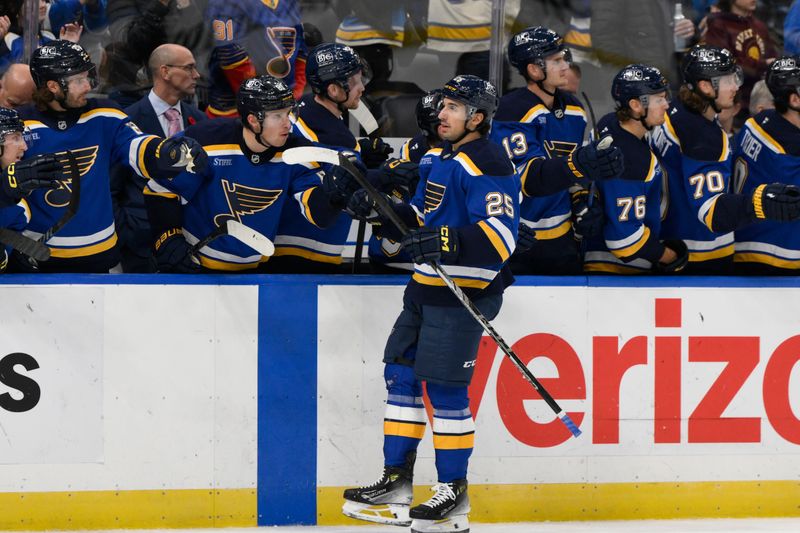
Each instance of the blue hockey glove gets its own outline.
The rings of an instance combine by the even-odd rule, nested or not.
[[[783,222],[797,220],[800,216],[800,190],[797,186],[778,183],[762,184],[755,189],[752,196],[752,208],[757,219],[762,220],[770,220]]]
[[[178,228],[173,228],[161,234],[154,244],[154,253],[157,264],[157,268],[159,272],[179,273],[196,273],[200,272],[201,268],[200,264],[196,261],[190,253],[191,247],[186,241],[183,236],[182,230]]]
[[[394,189],[399,189],[404,196],[409,197],[414,194],[419,178],[419,165],[411,161],[396,159],[389,159],[380,166],[379,173],[379,188],[385,192],[390,192]]]
[[[520,222],[518,230],[518,237],[514,253],[526,253],[533,247],[536,241],[536,231],[532,228],[521,222]]]
[[[366,167],[372,169],[378,168],[389,156],[393,150],[391,146],[385,142],[379,136],[373,139],[367,138],[362,138],[358,140],[359,148],[361,155],[361,159]]]
[[[323,190],[328,197],[330,203],[335,207],[342,209],[346,207],[351,197],[360,187],[354,176],[342,167],[334,165],[331,169],[325,172],[323,177],[322,186]],[[363,175],[367,171],[354,155],[347,157]]]
[[[576,240],[580,240],[601,235],[604,227],[604,212],[603,207],[596,192],[590,203],[590,191],[585,189],[579,189],[571,193],[571,202],[572,220],[574,235]]]
[[[665,274],[676,273],[684,269],[689,260],[689,255],[688,248],[684,241],[680,240],[666,240],[662,242],[662,244],[676,253],[677,258],[669,263],[656,262],[653,266],[653,270],[659,273]]]
[[[402,245],[414,263],[419,264],[430,262],[453,263],[457,260],[459,252],[459,241],[457,231],[447,226],[438,226],[428,227],[424,226],[411,231],[402,238]]]
[[[611,143],[607,148],[598,148],[600,140],[577,148],[572,152],[567,160],[568,167],[579,181],[610,179],[620,176],[624,170],[624,163],[622,151]]]
[[[156,158],[158,169],[165,172],[172,172],[177,173],[185,171],[192,173],[200,173],[204,171],[207,165],[207,154],[201,145],[193,139],[188,137],[179,136],[167,138],[161,141],[157,147],[155,156]]]

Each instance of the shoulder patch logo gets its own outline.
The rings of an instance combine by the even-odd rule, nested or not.
[[[446,190],[446,186],[441,185],[428,181],[426,185],[424,207],[424,213],[428,213],[434,211],[439,208],[443,200]]]
[[[214,219],[216,225],[221,226],[226,220],[232,219],[242,223],[242,217],[246,215],[251,215],[269,208],[279,197],[283,191],[282,189],[274,190],[264,189],[246,186],[235,182],[231,182],[226,179],[222,179],[221,182],[222,187],[230,212],[217,214]]]

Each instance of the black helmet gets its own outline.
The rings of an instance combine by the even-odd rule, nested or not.
[[[618,109],[627,108],[631,99],[638,99],[663,92],[668,92],[669,87],[666,79],[657,68],[640,64],[631,64],[624,68],[614,77],[611,88],[611,94]],[[642,103],[647,106],[645,99]]]
[[[714,89],[718,91],[718,81],[720,77],[732,74],[737,75],[737,82],[741,87],[742,75],[741,68],[737,65],[731,52],[727,49],[706,45],[697,45],[684,55],[681,67],[684,83],[691,89],[695,89],[699,81],[706,80],[712,82]]]
[[[66,84],[63,80],[67,77],[84,72],[89,72],[90,83],[94,89],[97,83],[96,69],[89,55],[81,45],[63,40],[55,40],[41,46],[34,51],[30,60],[31,75],[37,88],[43,88],[49,80],[58,81],[62,88],[66,93]]]
[[[267,75],[261,75],[244,81],[240,86],[237,98],[237,109],[243,123],[247,125],[247,114],[254,114],[259,122],[263,121],[266,111],[278,110],[293,107],[295,102],[292,90],[282,81]]]
[[[306,64],[306,78],[315,94],[325,94],[329,84],[338,82],[347,92],[349,89],[348,78],[358,72],[362,71],[364,67],[358,54],[351,47],[336,43],[323,43],[310,51]]]
[[[467,105],[467,119],[469,120],[475,112],[482,112],[484,115],[484,119],[479,127],[490,122],[498,106],[498,101],[497,92],[495,88],[491,83],[473,75],[460,75],[447,82],[441,91],[442,98],[448,98],[462,102]]]
[[[16,110],[3,107],[0,107],[0,146],[4,143],[6,134],[15,133],[15,132],[24,133],[25,127]]]
[[[542,26],[537,26],[523,30],[512,37],[508,45],[508,54],[509,62],[525,77],[527,65],[533,63],[545,70],[545,58],[560,52],[565,52],[567,61],[572,61],[562,37],[554,31]]]
[[[800,57],[796,56],[784,56],[775,60],[770,66],[766,75],[766,84],[775,99],[786,100],[790,94],[795,93],[800,85]]]
[[[421,98],[417,104],[416,109],[416,115],[417,123],[421,130],[429,137],[437,137],[437,128],[440,122],[438,115],[440,110],[441,92],[440,88],[430,91]]]

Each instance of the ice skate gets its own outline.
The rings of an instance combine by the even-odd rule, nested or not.
[[[411,533],[469,532],[468,514],[470,510],[469,500],[467,490],[467,482],[465,479],[451,482],[437,484],[431,489],[437,492],[431,499],[411,509],[409,515],[412,520],[411,525]]]
[[[391,525],[404,526],[410,525],[409,510],[413,495],[412,470],[404,467],[385,466],[382,478],[374,484],[364,487],[345,489],[344,494],[345,502],[342,509],[343,514],[352,518]]]

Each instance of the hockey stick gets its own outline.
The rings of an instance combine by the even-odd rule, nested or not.
[[[204,247],[214,240],[224,235],[230,235],[244,244],[250,247],[263,256],[268,257],[273,255],[275,251],[274,245],[269,238],[255,230],[246,226],[235,220],[227,220],[225,224],[219,226],[207,236],[193,245],[185,257],[194,256]]]
[[[455,296],[500,348],[522,374],[575,437],[582,433],[565,411],[564,411],[497,332],[491,324],[444,270],[438,262],[428,262],[429,265]],[[375,209],[393,223],[404,236],[409,232],[408,227],[393,209],[386,198],[367,180],[345,155],[334,150],[318,147],[299,147],[289,149],[283,152],[283,161],[289,164],[295,164],[313,162],[323,162],[341,166],[353,176],[375,204]]]
[[[348,111],[364,129],[370,139],[374,138],[379,127],[377,121],[363,101],[359,101],[358,106],[354,109]],[[357,268],[361,262],[363,254],[363,247],[365,239],[366,224],[366,220],[359,220],[357,227],[356,245],[353,262],[352,273],[357,273]]]
[[[47,261],[50,257],[50,248],[38,241],[29,238],[18,232],[4,228],[0,228],[0,244],[6,245],[10,246],[25,255],[32,258],[37,261]]]

